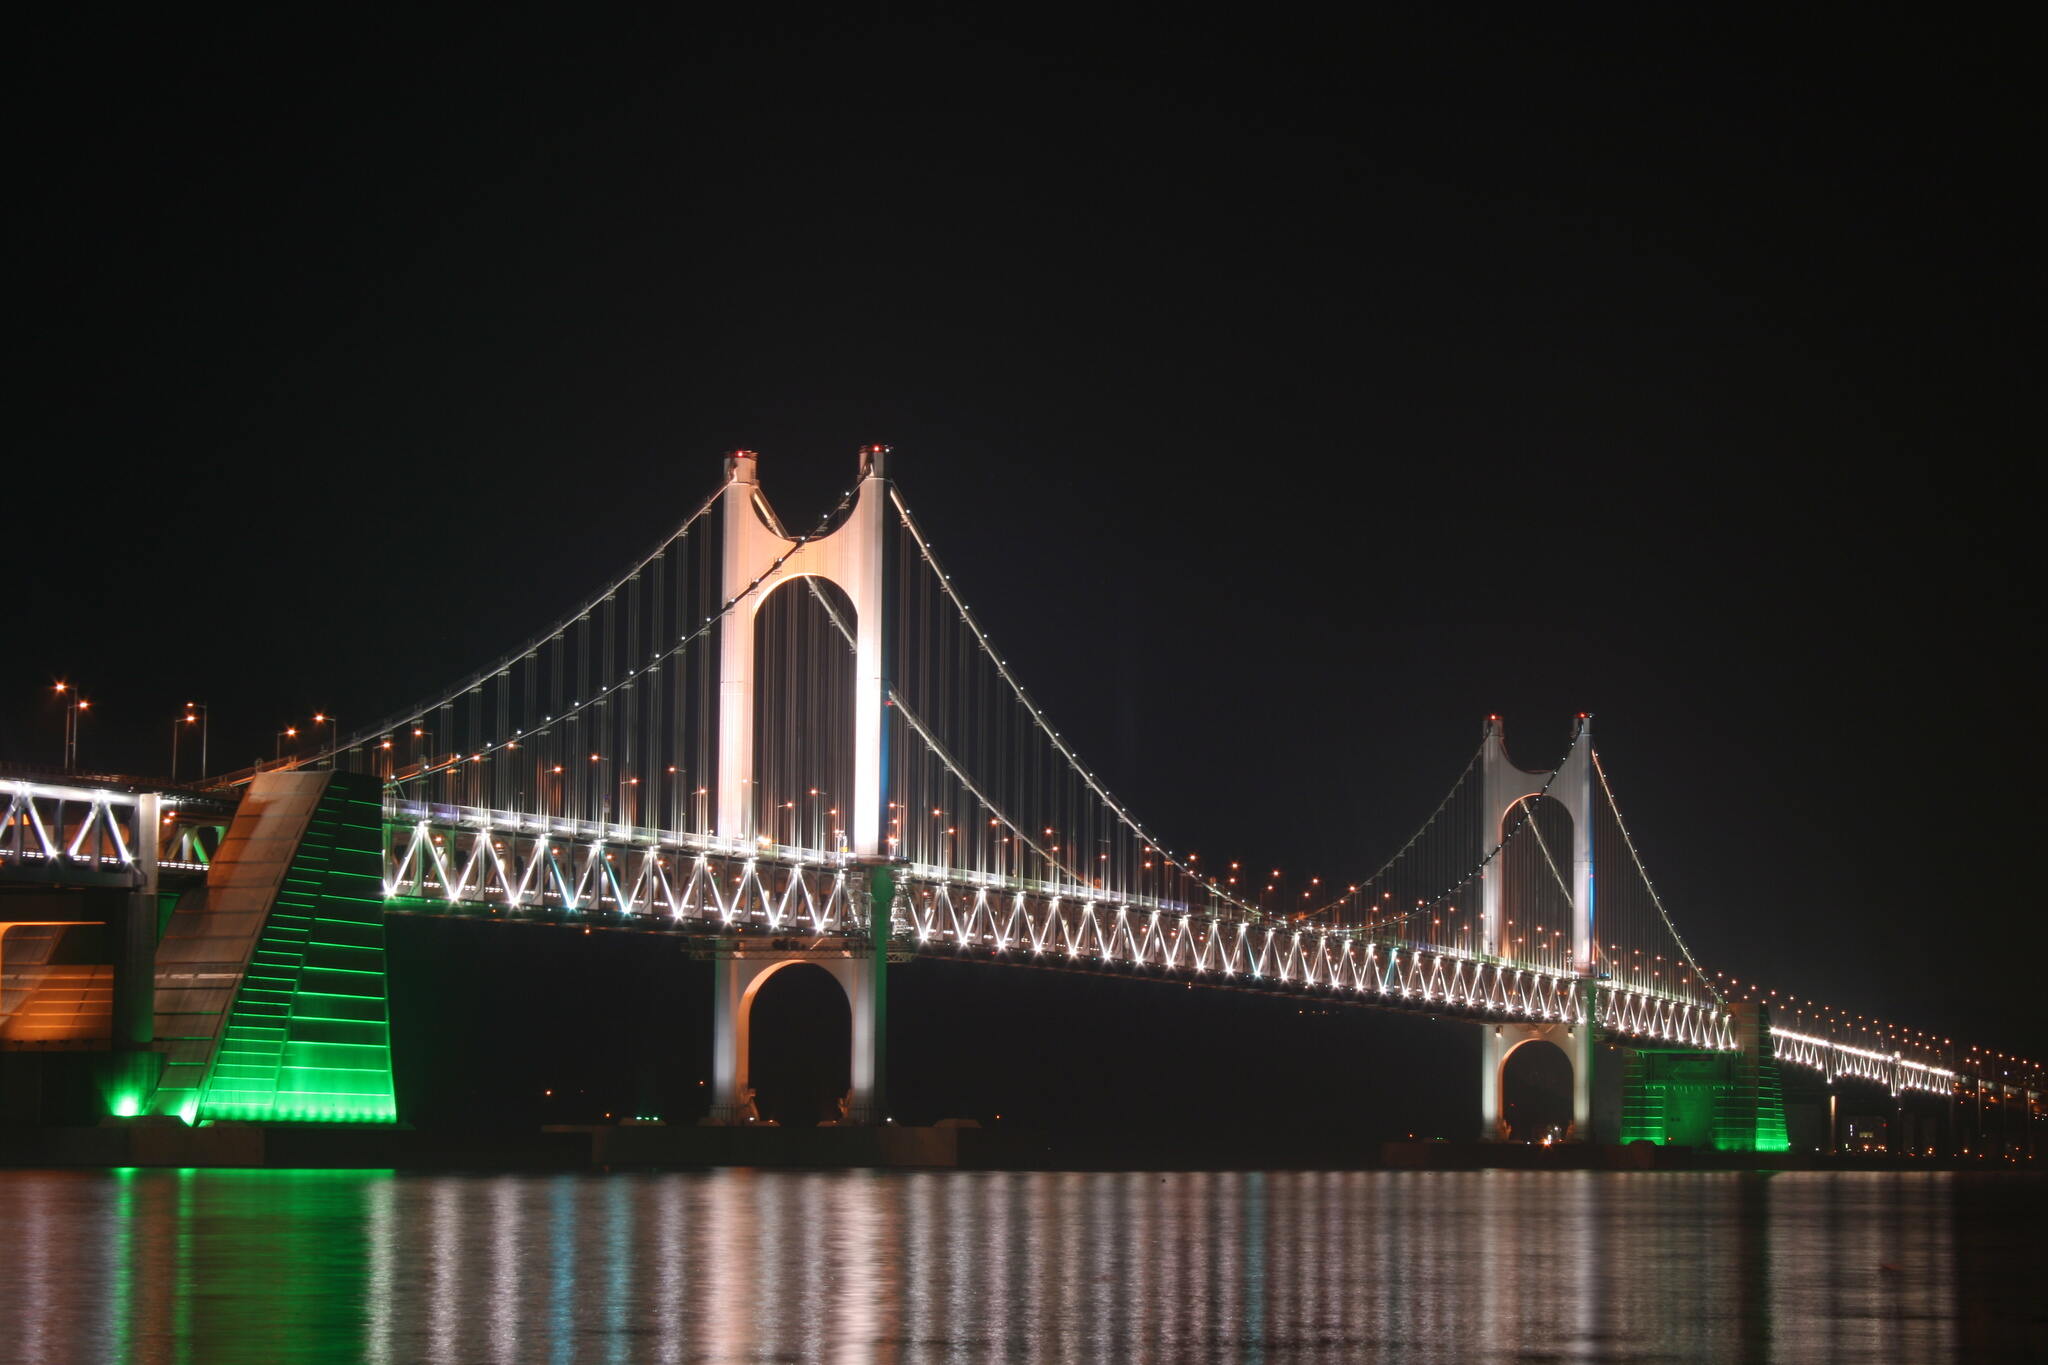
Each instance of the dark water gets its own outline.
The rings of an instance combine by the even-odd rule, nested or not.
[[[508,1177],[230,1171],[0,1172],[0,1359],[28,1361],[220,1361],[1159,1360],[1970,1360],[2048,1355],[2038,1256],[2047,1200],[2039,1180],[1926,1174],[1310,1173],[1306,1174],[728,1172]]]

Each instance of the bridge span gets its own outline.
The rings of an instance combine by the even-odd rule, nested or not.
[[[714,962],[711,1122],[757,1118],[748,1070],[750,1011],[763,982],[799,961],[823,965],[844,990],[853,1019],[845,1120],[871,1124],[885,1117],[889,964],[922,957],[1021,963],[1461,1019],[1480,1031],[1479,1137],[1507,1136],[1501,1085],[1511,1057],[1528,1043],[1555,1044],[1572,1066],[1571,1140],[1685,1141],[1739,1151],[1784,1149],[1783,1070],[2040,1114],[2039,1078],[1991,1076],[1982,1057],[1774,1015],[1766,1003],[1731,997],[1696,961],[1644,867],[1583,714],[1561,758],[1533,771],[1512,761],[1498,716],[1414,835],[1370,874],[1285,913],[1152,833],[1054,729],[960,594],[888,473],[887,448],[863,448],[855,484],[816,527],[792,534],[759,488],[756,456],[734,452],[719,486],[670,536],[562,620],[440,693],[325,747],[186,787],[28,772],[1,777],[0,881],[21,913],[0,915],[0,1049],[87,1057],[107,1111],[206,1122],[390,1123],[399,1119],[392,1079],[390,1034],[384,924],[392,914],[598,926],[680,937]],[[1618,1113],[1596,1114],[1595,1045],[1617,1045],[1627,1073]]]

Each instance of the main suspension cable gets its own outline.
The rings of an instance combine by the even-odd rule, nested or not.
[[[1639,876],[1667,930],[1683,955],[1696,980],[1707,989],[1717,1003],[1725,1004],[1721,994],[1704,974],[1662,902],[1649,876],[1616,802],[1607,776],[1596,749],[1589,749],[1590,758],[1611,812]]]
[[[1106,789],[1050,725],[1045,716],[992,645],[984,628],[953,588],[949,574],[942,569],[930,545],[897,490],[892,486],[889,494],[904,527],[950,603],[958,611],[983,652],[1041,732],[1074,773],[1135,837],[1157,851],[1164,863],[1199,883],[1201,874],[1155,839]],[[1213,896],[1236,907],[1253,921],[1264,920],[1264,913],[1221,887],[1213,879],[1207,884]]]
[[[709,513],[732,483],[728,479],[662,541],[578,609],[563,616],[553,626],[530,638],[527,643],[480,670],[445,692],[438,700],[394,713],[378,724],[354,731],[346,742],[337,742],[300,765],[332,760],[336,754],[358,747],[383,734],[420,721],[434,711],[453,702],[556,639],[638,577],[680,539],[686,538],[694,524]]]

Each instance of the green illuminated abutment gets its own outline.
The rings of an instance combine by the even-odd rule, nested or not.
[[[395,1123],[381,878],[381,807],[375,779],[336,772],[321,796],[279,889],[229,1013],[195,1116],[203,1120]]]

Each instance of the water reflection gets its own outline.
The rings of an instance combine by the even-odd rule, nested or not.
[[[1965,1252],[1952,1217],[1960,1178],[1937,1175],[1777,1175],[1516,1173],[841,1173],[732,1170],[692,1175],[394,1176],[387,1173],[214,1171],[0,1172],[1,1360],[283,1361],[1100,1360],[1347,1360],[1377,1354],[1417,1360],[1938,1358],[2028,1348],[2025,1312],[1970,1301],[1956,1265],[2028,1264],[2027,1220],[2041,1211],[2038,1183],[2008,1182],[2035,1211],[1968,1225]]]

